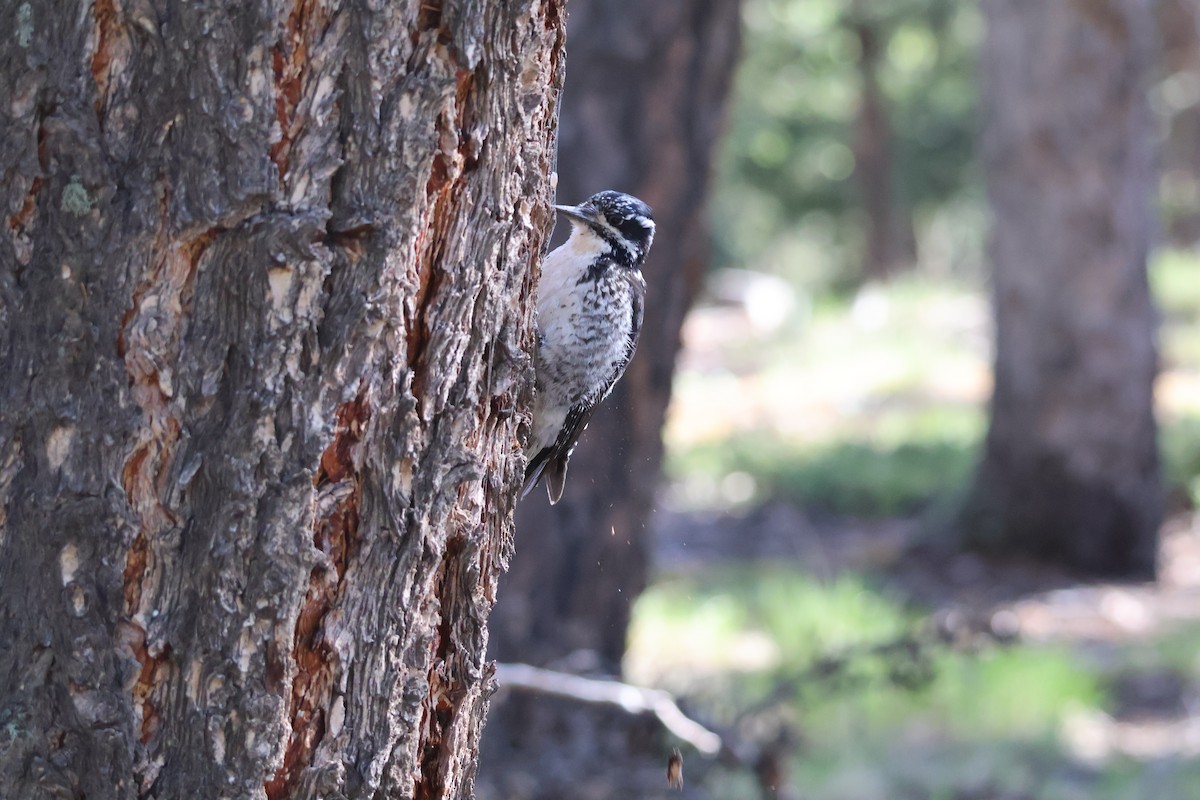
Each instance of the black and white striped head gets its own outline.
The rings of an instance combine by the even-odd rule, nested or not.
[[[638,198],[620,192],[608,190],[597,193],[578,206],[554,206],[558,211],[569,217],[575,226],[591,232],[608,243],[614,256],[622,263],[632,268],[638,268],[645,258],[653,241],[655,225],[650,207]]]

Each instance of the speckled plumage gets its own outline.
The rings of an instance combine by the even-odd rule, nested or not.
[[[573,223],[569,240],[550,254],[543,265],[537,308],[538,344],[536,359],[536,388],[532,432],[525,452],[528,458],[523,495],[545,477],[551,504],[561,497],[569,456],[596,408],[623,373],[635,349],[642,319],[645,284],[639,269],[653,240],[654,226],[649,206],[634,197],[612,191],[599,193],[578,207],[558,207]]]

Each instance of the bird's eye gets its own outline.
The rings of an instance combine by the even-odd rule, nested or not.
[[[625,218],[620,220],[616,226],[622,235],[633,241],[641,241],[648,237],[653,230],[653,224],[638,216]]]

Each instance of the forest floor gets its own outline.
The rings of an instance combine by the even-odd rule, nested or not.
[[[918,519],[862,519],[816,515],[779,503],[742,512],[662,512],[654,535],[655,580],[637,604],[624,680],[670,691],[691,717],[721,734],[741,762],[702,756],[648,719],[609,708],[500,692],[491,713],[516,715],[516,729],[541,730],[535,748],[486,753],[477,792],[481,800],[608,800],[612,798],[719,800],[1195,800],[1200,797],[1200,514],[1179,513],[1163,529],[1160,579],[1150,584],[1084,584],[1044,565],[990,559],[929,545]],[[683,793],[670,790],[664,776],[671,748],[682,748],[687,781]],[[777,793],[763,792],[764,763],[771,763]]]
[[[1200,498],[1200,267],[1194,257],[1167,253],[1155,262],[1151,279],[1165,319],[1160,335],[1163,370],[1154,389],[1172,514],[1162,530],[1159,579],[1142,585],[1084,583],[1047,565],[968,553],[944,535],[957,499],[969,484],[986,422],[990,349],[988,302],[979,290],[916,278],[865,290],[850,300],[786,305],[787,287],[735,277],[735,303],[704,305],[688,319],[667,435],[669,480],[655,525],[655,582],[637,606],[625,671],[631,680],[670,688],[717,722],[746,728],[765,698],[786,698],[760,728],[793,742],[790,795],[814,800],[924,798],[955,800],[1200,798],[1200,516],[1190,510]],[[714,797],[757,797],[747,778],[713,773]]]
[[[798,735],[791,796],[810,798],[952,797],[956,800],[1042,800],[1050,798],[1200,798],[1200,515],[1181,512],[1164,525],[1158,581],[1138,584],[1081,583],[1070,575],[1034,562],[995,559],[929,545],[919,520],[810,518],[797,508],[778,504],[742,514],[667,513],[659,520],[655,553],[659,579],[636,626],[626,670],[634,682],[668,687],[720,719],[744,722],[737,706],[754,707],[782,685],[791,704],[783,716]],[[911,640],[927,648],[931,673],[920,686],[897,685],[879,677],[888,667],[846,663],[850,680],[817,687],[814,702],[800,683],[813,680],[813,662],[846,653],[848,662],[872,652],[874,644]],[[861,638],[822,631],[832,621],[814,623],[803,616],[847,616],[832,623],[850,626],[861,613],[894,619],[865,627]],[[747,688],[733,705],[708,704],[714,694],[729,691],[730,675],[775,682],[771,689]],[[722,602],[740,608],[732,633],[699,608]],[[801,648],[782,641],[791,625],[811,628]],[[756,798],[745,775],[720,795]],[[772,592],[748,588],[746,574],[778,584]],[[683,641],[715,636],[709,647],[688,647]],[[674,602],[683,596],[691,599],[691,615]],[[851,608],[864,593],[871,598],[866,609]],[[742,564],[747,573],[730,575],[732,564]],[[859,597],[847,600],[846,582]],[[663,631],[683,629],[683,638]]]

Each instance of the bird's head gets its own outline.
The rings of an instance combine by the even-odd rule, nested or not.
[[[578,206],[555,205],[556,210],[568,217],[576,228],[599,237],[609,244],[615,256],[630,267],[638,267],[644,260],[652,243],[655,231],[655,225],[650,207],[638,198],[620,192],[608,190],[597,193]]]

